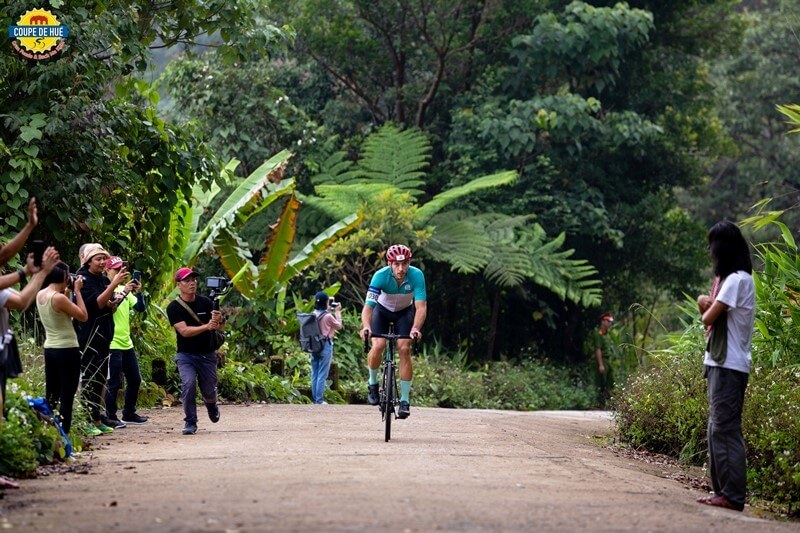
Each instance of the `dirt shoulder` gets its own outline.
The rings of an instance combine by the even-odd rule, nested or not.
[[[20,490],[6,490],[0,504],[0,527],[23,531],[64,530],[97,531],[331,531],[354,530],[423,531],[575,531],[800,531],[800,524],[761,519],[748,508],[742,513],[696,505],[695,499],[704,493],[670,478],[669,465],[648,465],[615,453],[603,444],[613,425],[605,412],[518,412],[413,408],[411,419],[395,422],[392,440],[386,444],[377,408],[365,406],[225,405],[218,425],[202,419],[196,436],[181,436],[182,409],[145,410],[152,422],[95,439],[95,451],[85,453],[76,471],[20,481]]]

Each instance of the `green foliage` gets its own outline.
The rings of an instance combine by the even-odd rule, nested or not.
[[[229,64],[219,54],[207,53],[200,58],[180,57],[170,63],[156,86],[168,92],[170,99],[167,114],[178,122],[192,120],[197,122],[213,152],[221,159],[236,159],[241,161],[240,173],[248,176],[266,160],[283,149],[302,150],[313,133],[314,126],[304,112],[296,107],[276,84],[277,71],[263,57],[242,63]]]
[[[577,374],[569,368],[555,366],[546,360],[527,360],[518,365],[507,362],[495,362],[490,365],[484,380],[489,400],[487,407],[499,409],[532,410],[586,409],[594,405],[596,393],[593,383],[584,376]]]
[[[519,87],[533,83],[541,84],[543,80],[569,79],[576,89],[593,89],[599,93],[612,88],[619,75],[620,64],[631,52],[645,45],[654,26],[652,13],[639,9],[632,9],[622,2],[610,7],[594,7],[583,2],[575,1],[565,7],[560,20],[555,13],[547,13],[537,17],[533,32],[529,35],[521,35],[514,38],[512,44],[516,50],[511,55],[520,62],[519,72],[528,74],[512,79],[511,84]],[[533,60],[528,50],[545,57],[544,61]]]
[[[585,409],[593,404],[595,393],[594,385],[567,368],[555,366],[543,360],[527,360],[518,364],[507,362],[492,362],[476,370],[471,370],[466,362],[465,354],[457,354],[450,359],[436,350],[426,355],[416,358],[414,362],[414,404],[455,408],[481,408],[526,410],[549,409]]]
[[[783,241],[763,244],[757,246],[758,255],[763,265],[763,270],[754,274],[758,312],[754,323],[759,334],[754,337],[754,364],[768,368],[779,368],[785,366],[800,365],[800,254],[790,231],[786,225],[777,221],[772,223],[780,229]]]
[[[775,502],[781,507],[797,514],[800,509],[800,449],[797,445],[800,434],[800,367],[796,366],[770,369],[755,367],[751,373],[743,416],[743,425],[746,444],[748,468],[748,486],[755,494]]]
[[[493,190],[513,182],[516,178],[515,172],[503,172],[478,178],[443,191],[413,212],[412,227],[421,228],[430,227],[431,237],[420,251],[421,255],[450,265],[452,269],[462,273],[482,272],[491,281],[502,287],[520,286],[526,279],[550,289],[560,297],[585,305],[597,305],[600,299],[599,281],[591,278],[598,272],[585,261],[570,259],[574,250],[560,250],[565,240],[564,234],[548,242],[544,230],[540,226],[528,223],[529,218],[498,215],[479,215],[447,208],[461,199],[484,190]],[[384,126],[379,132],[370,136],[364,143],[364,155],[355,169],[342,167],[339,176],[347,181],[347,185],[318,185],[319,198],[309,197],[306,202],[331,214],[339,214],[359,206],[366,212],[372,210],[377,197],[391,194],[388,186],[413,196],[422,193],[415,187],[423,182],[430,145],[421,133],[410,131],[401,132],[393,126]],[[324,178],[329,182],[335,174],[327,172]],[[382,246],[402,241],[384,241]]]
[[[255,0],[165,3],[114,1],[98,3],[77,0],[60,12],[63,2],[53,3],[55,15],[71,29],[62,53],[49,60],[31,62],[18,55],[9,47],[0,57],[0,147],[0,183],[0,236],[15,232],[21,226],[20,209],[32,194],[39,198],[42,238],[59,246],[63,258],[70,262],[75,258],[68,251],[87,241],[101,241],[111,252],[130,255],[134,267],[153,279],[179,255],[166,233],[175,206],[189,198],[193,184],[207,188],[216,177],[219,165],[192,125],[167,123],[155,110],[160,95],[136,75],[147,68],[151,47],[191,44],[200,34],[216,34],[218,52],[229,60],[278,49],[288,33],[264,23],[262,5]],[[13,0],[0,6],[0,23],[7,28],[32,6],[19,0]]]
[[[723,218],[738,220],[748,215],[753,205],[763,198],[770,196],[776,209],[788,209],[798,203],[796,171],[800,162],[797,138],[785,135],[791,106],[775,106],[787,102],[797,104],[800,67],[796,59],[798,46],[796,14],[800,8],[798,0],[783,0],[779,2],[760,2],[746,11],[746,28],[740,48],[722,58],[711,72],[719,94],[723,95],[718,105],[725,127],[733,141],[733,147],[710,170],[710,178],[706,186],[687,200],[693,211],[709,225]],[[790,210],[783,219],[789,227],[797,227],[800,215],[796,210]],[[775,233],[764,233],[756,236],[763,240],[773,240]]]
[[[280,376],[271,375],[268,367],[260,363],[231,362],[218,371],[218,391],[223,398],[239,402],[258,401],[293,403],[302,401],[302,397],[289,380]]]
[[[38,465],[51,463],[54,458],[54,454],[57,449],[57,441],[61,440],[55,427],[51,425],[43,424],[35,412],[29,407],[25,398],[28,393],[18,387],[16,383],[12,382],[7,390],[8,397],[4,400],[5,420],[0,431],[0,474],[24,475],[33,473]]]
[[[707,406],[700,349],[703,345],[703,326],[694,321],[683,334],[670,336],[670,347],[662,352],[649,354],[653,365],[633,377],[619,390],[613,399],[616,414],[617,428],[623,440],[634,446],[677,457],[698,464],[704,460],[707,417]]]

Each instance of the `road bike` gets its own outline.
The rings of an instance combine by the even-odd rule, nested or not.
[[[385,425],[385,442],[389,441],[391,437],[391,430],[392,420],[398,418],[397,413],[397,409],[399,406],[399,400],[396,375],[397,373],[397,366],[395,360],[395,355],[397,351],[397,345],[396,343],[398,339],[412,339],[412,337],[405,335],[399,335],[395,334],[393,324],[389,328],[389,333],[385,334],[370,333],[369,337],[381,337],[387,340],[386,347],[384,351],[383,368],[381,383],[379,390],[379,404],[382,420]],[[365,352],[369,352],[369,342],[365,339]],[[414,344],[414,351],[416,351],[416,341]]]

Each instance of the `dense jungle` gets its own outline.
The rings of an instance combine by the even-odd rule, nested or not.
[[[5,39],[0,54],[0,242],[7,242],[25,225],[28,199],[37,197],[40,221],[31,238],[57,247],[63,260],[77,268],[79,245],[97,241],[141,271],[149,310],[134,320],[134,339],[144,378],[139,404],[156,405],[179,396],[180,382],[174,363],[175,337],[163,310],[176,293],[173,275],[180,266],[196,267],[204,277],[225,276],[233,289],[220,300],[230,326],[218,391],[228,402],[308,402],[309,361],[297,342],[297,312],[311,310],[315,292],[324,290],[343,304],[345,327],[337,339],[327,402],[365,402],[366,373],[359,318],[370,276],[386,263],[382,254],[391,243],[406,243],[427,280],[428,315],[415,365],[413,403],[430,406],[513,409],[614,409],[621,441],[703,466],[706,456],[706,405],[702,363],[704,340],[695,301],[713,282],[706,233],[720,219],[736,221],[752,245],[757,294],[753,363],[744,416],[750,499],[789,515],[800,512],[800,358],[798,329],[800,157],[800,11],[799,0],[635,0],[627,2],[539,0],[235,0],[129,1],[51,0],[40,3],[70,29],[61,52],[44,60],[25,59]],[[25,416],[27,395],[43,396],[42,327],[34,310],[11,316],[26,372],[10,382],[0,439],[0,474],[22,475],[65,454],[54,428]],[[591,335],[603,313],[614,314],[612,340],[616,387],[608,403],[598,393]],[[13,26],[30,4],[9,0],[0,7],[3,28]],[[8,273],[23,265],[21,256],[8,263]],[[73,441],[85,445],[77,426]]]

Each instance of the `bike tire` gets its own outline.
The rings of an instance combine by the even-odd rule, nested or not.
[[[395,390],[394,385],[394,367],[391,365],[387,365],[384,375],[384,382],[386,403],[385,416],[385,442],[389,441],[391,437],[391,428],[392,420],[394,417]]]

